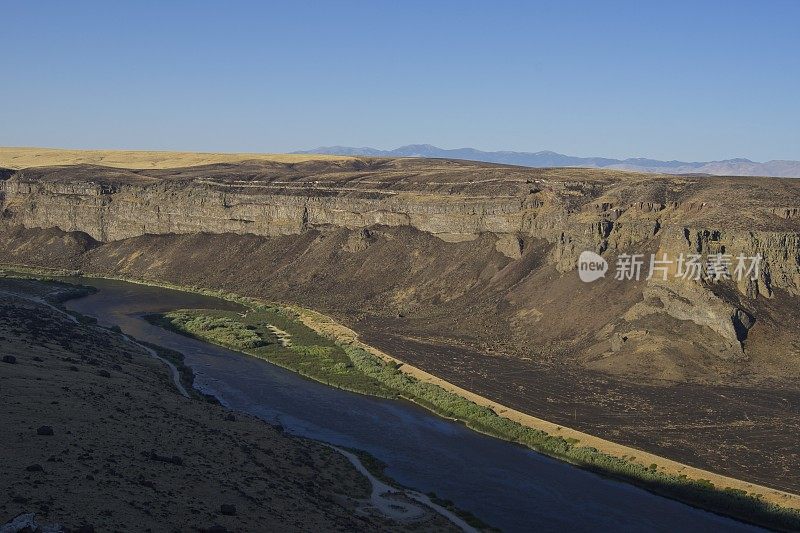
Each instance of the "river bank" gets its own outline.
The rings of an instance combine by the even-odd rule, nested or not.
[[[2,414],[0,486],[0,526],[19,516],[35,517],[36,522],[56,530],[109,531],[182,529],[223,531],[365,529],[396,529],[412,532],[425,525],[438,530],[457,530],[449,521],[420,503],[410,519],[398,514],[389,517],[370,504],[373,487],[348,457],[312,440],[291,435],[253,415],[182,395],[164,365],[141,345],[125,339],[124,334],[66,312],[48,301],[50,295],[24,286],[16,280],[0,279],[0,370]],[[25,281],[48,288],[52,285]]]
[[[348,353],[363,357],[365,353],[371,357],[379,357],[415,380],[417,385],[434,385],[443,391],[448,402],[455,402],[456,406],[480,407],[477,417],[452,416],[463,421],[475,429],[520,443],[591,470],[621,478],[662,494],[751,521],[763,521],[758,512],[773,516],[772,500],[777,496],[784,497],[764,487],[763,497],[755,498],[736,492],[735,480],[719,477],[725,485],[708,482],[710,474],[684,465],[673,464],[659,457],[654,469],[644,463],[654,457],[637,450],[618,446],[569,429],[554,425],[502,407],[493,402],[453,386],[385,354],[377,353],[359,341],[356,334],[318,313],[294,308],[306,324],[318,328],[320,333],[332,336]],[[157,283],[150,284],[175,289],[189,290],[222,298],[252,307],[264,304],[253,299],[195,288],[178,287]],[[742,504],[755,505],[761,510],[754,513],[737,514],[737,508],[742,509]],[[440,404],[432,407],[440,414],[453,415],[453,404],[444,410]],[[741,481],[749,492],[763,488]],[[667,470],[672,466],[680,472],[677,476]],[[791,503],[792,498],[781,500],[781,504]],[[611,454],[625,452],[620,457]],[[695,478],[689,475],[705,476]]]

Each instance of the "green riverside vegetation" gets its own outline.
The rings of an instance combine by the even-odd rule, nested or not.
[[[665,472],[654,465],[646,466],[584,446],[574,439],[568,439],[522,425],[439,386],[421,381],[403,372],[400,365],[388,362],[357,346],[335,342],[320,335],[299,321],[291,310],[282,307],[251,304],[251,309],[244,315],[231,311],[185,310],[146,317],[153,323],[187,335],[261,358],[326,384],[356,392],[390,398],[410,400],[442,416],[463,422],[471,429],[523,445],[542,453],[599,473],[634,483],[646,489],[708,509],[779,529],[795,529],[800,527],[800,512],[767,502],[756,495],[735,489],[715,487],[709,480],[697,480]],[[290,334],[291,342],[285,346],[269,326],[275,327]]]
[[[354,363],[342,347],[330,340],[321,336],[294,318],[291,312],[278,307],[261,306],[249,310],[244,316],[234,311],[182,310],[160,315],[149,315],[145,317],[150,322],[190,336],[263,359],[328,385],[356,392],[389,398],[398,398],[397,391],[384,385],[377,379],[355,369]],[[275,327],[289,334],[291,341],[290,346],[285,346],[269,326]]]

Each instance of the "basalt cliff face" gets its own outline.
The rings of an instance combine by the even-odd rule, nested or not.
[[[0,202],[3,230],[0,258],[4,262],[79,269],[216,286],[316,306],[354,322],[378,317],[409,335],[422,338],[442,337],[453,343],[520,357],[565,358],[589,368],[645,378],[714,379],[736,375],[797,375],[800,339],[796,320],[800,306],[800,182],[787,179],[666,176],[579,169],[534,169],[444,160],[352,159],[290,163],[251,161],[181,168],[141,170],[84,165],[5,170],[0,177]],[[685,280],[675,275],[679,256],[716,254],[762,258],[757,271],[741,280]],[[575,270],[579,254],[586,249],[601,254],[611,265],[605,279],[582,284]],[[614,280],[614,266],[622,254],[643,254],[641,280]],[[650,253],[673,262],[667,272],[647,280]]]
[[[797,450],[800,396],[800,181],[787,179],[665,176],[585,169],[536,169],[444,160],[338,158],[329,160],[251,159],[211,154],[73,153],[69,162],[101,161],[107,165],[30,166],[40,159],[52,163],[59,154],[36,152],[5,166],[26,167],[0,171],[0,263],[78,270],[95,274],[155,280],[219,289],[318,309],[354,328],[370,344],[459,385],[521,411],[697,466],[797,492],[800,488],[800,455]],[[681,254],[713,255],[763,257],[757,274],[739,281],[682,279],[675,262]],[[610,265],[606,276],[589,283],[580,280],[576,265],[582,251],[599,253]],[[644,255],[640,279],[615,280],[615,266],[629,254]],[[650,254],[674,261],[648,280]],[[181,167],[183,160],[217,163]]]

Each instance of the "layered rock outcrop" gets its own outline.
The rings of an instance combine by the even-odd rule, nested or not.
[[[800,220],[795,215],[800,204],[800,182],[785,179],[660,176],[578,169],[531,169],[455,161],[353,159],[298,163],[250,162],[171,169],[136,170],[80,165],[7,171],[0,182],[0,207],[5,225],[83,233],[104,244],[152,235],[231,234],[275,238],[345,231],[348,235],[338,249],[349,254],[367,254],[370,247],[392,232],[376,237],[375,228],[407,228],[437,238],[443,247],[489,240],[501,258],[480,267],[488,282],[477,280],[474,287],[441,289],[453,295],[426,300],[418,287],[398,287],[387,300],[406,307],[433,306],[438,302],[468,297],[470,291],[509,289],[531,277],[536,269],[551,268],[560,276],[573,276],[579,254],[586,249],[603,255],[613,267],[620,253],[673,258],[687,254],[761,257],[760,267],[753,279],[715,282],[676,279],[672,270],[665,280],[647,279],[647,269],[642,270],[638,299],[617,322],[616,328],[634,328],[653,313],[698,325],[717,340],[705,343],[733,358],[743,355],[742,344],[764,311],[758,302],[778,294],[793,307],[800,290]],[[514,316],[535,316],[525,311],[531,303],[515,302]],[[498,301],[517,301],[513,295],[497,293]]]

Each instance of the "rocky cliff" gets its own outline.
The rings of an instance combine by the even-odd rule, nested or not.
[[[450,267],[460,273],[451,282],[421,276],[381,287],[380,295],[362,303],[383,313],[403,313],[409,309],[447,313],[447,302],[471,303],[505,319],[498,333],[525,345],[548,310],[522,298],[528,284],[546,269],[561,281],[551,284],[551,295],[576,299],[604,291],[627,302],[614,316],[600,310],[601,321],[587,318],[599,331],[571,332],[562,324],[554,328],[560,337],[552,343],[617,355],[622,348],[642,352],[686,349],[654,327],[636,343],[619,343],[655,315],[698,326],[696,346],[726,359],[743,359],[755,347],[747,345],[750,329],[761,320],[781,320],[763,302],[778,296],[777,307],[795,308],[800,287],[800,182],[785,179],[658,176],[582,169],[535,169],[443,160],[353,159],[291,163],[251,161],[179,168],[142,170],[83,165],[32,168],[4,172],[0,184],[3,221],[7,228],[52,229],[88,235],[93,242],[112,244],[143,237],[212,234],[281,239],[293,248],[313,235],[310,247],[319,247],[325,236],[343,235],[339,250],[379,264],[386,258],[374,258],[368,249],[376,243],[403,235],[402,228],[425,240],[425,250],[409,245],[394,254],[469,254]],[[649,279],[646,263],[638,280],[613,281],[615,263],[622,254],[676,258],[697,253],[705,266],[710,255],[762,257],[757,273],[740,280],[686,280],[676,277],[674,264],[665,279]],[[602,255],[611,264],[605,280],[558,289],[567,280],[575,281],[578,256],[585,249]],[[480,272],[462,286],[464,270]]]

